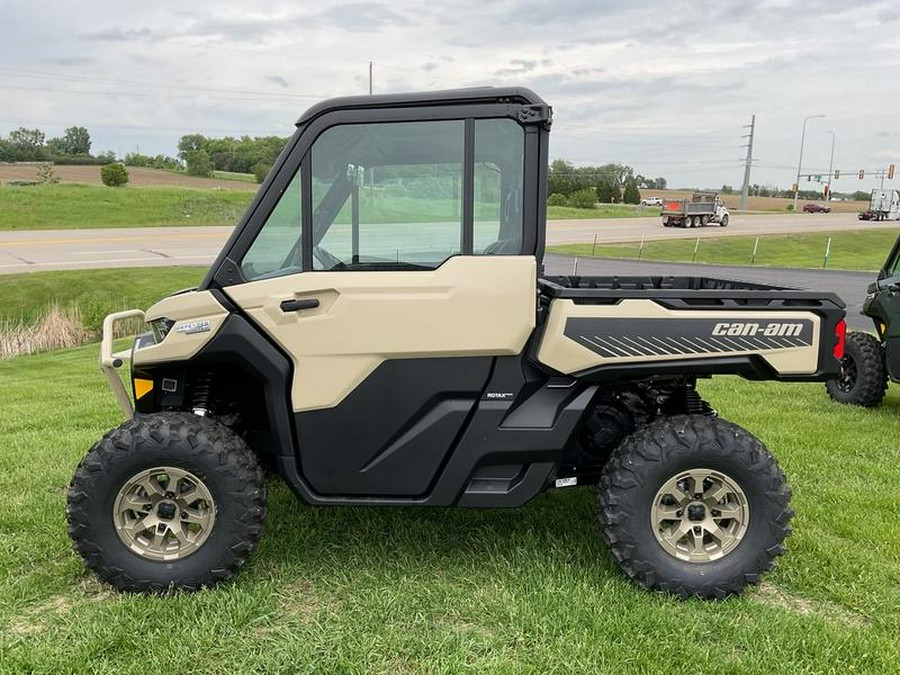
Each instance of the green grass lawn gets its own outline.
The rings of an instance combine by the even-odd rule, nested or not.
[[[82,312],[90,313],[92,322],[110,312],[135,307],[144,309],[158,300],[178,290],[197,285],[206,273],[206,267],[144,267],[131,268],[41,272],[0,276],[0,295],[4,300],[0,307],[0,320],[30,321],[40,315],[52,303],[64,308],[75,304]]]
[[[651,207],[641,207],[632,205],[620,204],[611,205],[603,204],[590,209],[586,209],[563,206],[547,206],[547,220],[609,218],[636,217],[659,217],[659,209]]]
[[[900,474],[900,387],[894,386],[883,407],[873,410],[850,409],[830,402],[820,384],[759,384],[728,377],[700,383],[704,394],[723,416],[749,428],[774,450],[793,485],[796,513],[789,551],[759,589],[725,602],[682,601],[636,588],[619,573],[597,534],[592,488],[553,491],[517,510],[314,508],[300,504],[276,478],[270,480],[270,513],[260,547],[234,581],[216,590],[162,597],[118,595],[86,573],[65,535],[65,488],[81,455],[120,416],[96,366],[97,348],[93,346],[0,362],[0,495],[0,672],[7,673],[278,673],[759,673],[895,673],[900,660],[900,535],[896,497]]]
[[[68,229],[143,226],[235,225],[253,198],[253,193],[241,190],[205,190],[170,187],[132,187],[114,188],[76,184],[21,187],[0,186],[0,230]],[[459,205],[448,201],[396,198],[376,200],[374,206],[368,203],[364,193],[362,203],[369,222],[440,222],[458,216]],[[552,219],[574,219],[643,216],[654,215],[657,211],[624,205],[615,205],[586,209],[550,206],[547,216]],[[477,217],[496,218],[497,205],[478,204]],[[348,206],[337,222],[350,222]],[[228,177],[244,181],[243,174],[235,174]]]
[[[776,267],[822,268],[828,239],[833,238],[827,269],[875,271],[880,269],[888,255],[900,229],[844,231],[810,234],[792,234],[760,236],[754,265]],[[607,245],[571,244],[547,247],[549,251],[584,256],[594,255],[604,257],[669,261],[680,261],[734,265],[750,265],[756,237],[750,236],[701,238],[697,253],[694,257],[696,239],[647,240],[641,253],[639,242],[623,244]]]
[[[54,185],[23,187],[0,186],[0,230],[70,229],[137,226],[211,225],[235,225],[254,196],[245,190],[203,190],[169,187],[128,187],[114,188],[77,184]]]

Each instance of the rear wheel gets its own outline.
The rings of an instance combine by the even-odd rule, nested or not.
[[[740,592],[749,584],[755,584],[784,551],[783,542],[790,533],[790,490],[774,458],[756,438],[738,426],[714,417],[691,415],[660,419],[636,431],[621,444],[604,467],[599,486],[599,518],[604,538],[621,569],[641,586],[683,596],[721,599]]]
[[[708,224],[709,220],[709,216],[703,216],[701,219],[701,223],[704,227],[705,226]]]
[[[108,432],[82,460],[68,489],[67,518],[75,550],[84,558],[86,566],[121,591],[195,590],[227,580],[245,563],[261,535],[266,509],[266,490],[262,472],[254,456],[242,439],[222,424],[188,413],[162,413],[139,416]]]
[[[841,373],[840,378],[826,382],[826,390],[831,398],[841,403],[866,407],[873,407],[878,405],[884,397],[888,382],[884,350],[880,342],[871,334],[854,332],[846,336],[844,356],[841,362]]]

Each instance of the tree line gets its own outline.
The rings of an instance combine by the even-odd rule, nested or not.
[[[184,162],[187,172],[192,175],[202,176],[209,175],[214,171],[222,171],[254,174],[258,182],[262,182],[289,138],[275,136],[251,137],[246,135],[239,137],[209,138],[201,134],[189,134],[181,137],[178,146],[178,156]]]
[[[41,129],[21,127],[10,132],[8,136],[0,138],[0,161],[9,162],[50,161],[57,163],[71,163],[98,164],[115,162],[115,155],[111,152],[103,153],[97,156],[91,155],[91,139],[88,130],[81,126],[73,126],[66,129],[61,137],[48,138]]]
[[[121,160],[126,166],[145,167],[173,170],[186,170],[190,175],[209,176],[215,171],[223,171],[254,174],[259,182],[263,180],[288,139],[275,136],[257,137],[244,136],[238,137],[211,138],[200,134],[190,134],[180,137],[177,157],[159,154],[153,156],[134,152],[127,153]],[[0,162],[52,162],[58,164],[108,164],[120,161],[112,151],[91,155],[92,142],[88,129],[82,126],[71,126],[61,136],[50,138],[41,129],[21,127],[0,138]]]
[[[667,185],[665,177],[650,178],[634,173],[633,167],[615,163],[593,166],[577,167],[567,161],[559,159],[551,163],[548,173],[548,204],[562,206],[593,207],[596,202],[607,203],[622,203],[636,204],[640,202],[640,189],[665,190]]]

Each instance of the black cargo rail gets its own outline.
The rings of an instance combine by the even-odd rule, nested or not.
[[[569,299],[579,304],[610,304],[623,299],[651,299],[665,306],[676,306],[681,309],[696,308],[751,307],[792,310],[803,309],[842,309],[846,306],[837,295],[829,292],[801,290],[743,281],[694,276],[552,276],[539,279],[538,284],[542,295],[551,299]]]

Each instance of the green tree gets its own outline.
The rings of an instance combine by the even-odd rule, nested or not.
[[[124,165],[120,163],[113,163],[102,166],[100,170],[101,178],[104,185],[112,187],[118,187],[123,186],[128,183],[129,178],[128,173]]]
[[[62,137],[52,139],[48,142],[48,146],[54,154],[72,156],[83,155],[90,156],[91,141],[89,131],[84,127],[73,126],[66,129]]]
[[[621,198],[621,194],[619,185],[616,181],[615,177],[611,175],[601,175],[597,183],[596,188],[597,198],[600,203],[615,203],[619,202]]]
[[[195,176],[211,176],[213,169],[213,165],[206,150],[201,149],[186,153],[185,159],[187,167],[187,174]]]
[[[200,151],[207,151],[209,141],[206,137],[200,134],[190,134],[181,137],[178,145],[179,157],[186,162],[190,154]]]
[[[640,203],[640,192],[638,188],[636,180],[633,178],[628,178],[625,182],[625,186],[622,199],[624,203],[631,204],[636,204]]]
[[[724,194],[729,195],[733,193],[733,188],[731,185],[723,184],[720,190],[721,193]]]
[[[45,136],[44,132],[39,129],[29,129],[21,127],[9,133],[8,141],[15,161],[33,161],[46,159]]]

